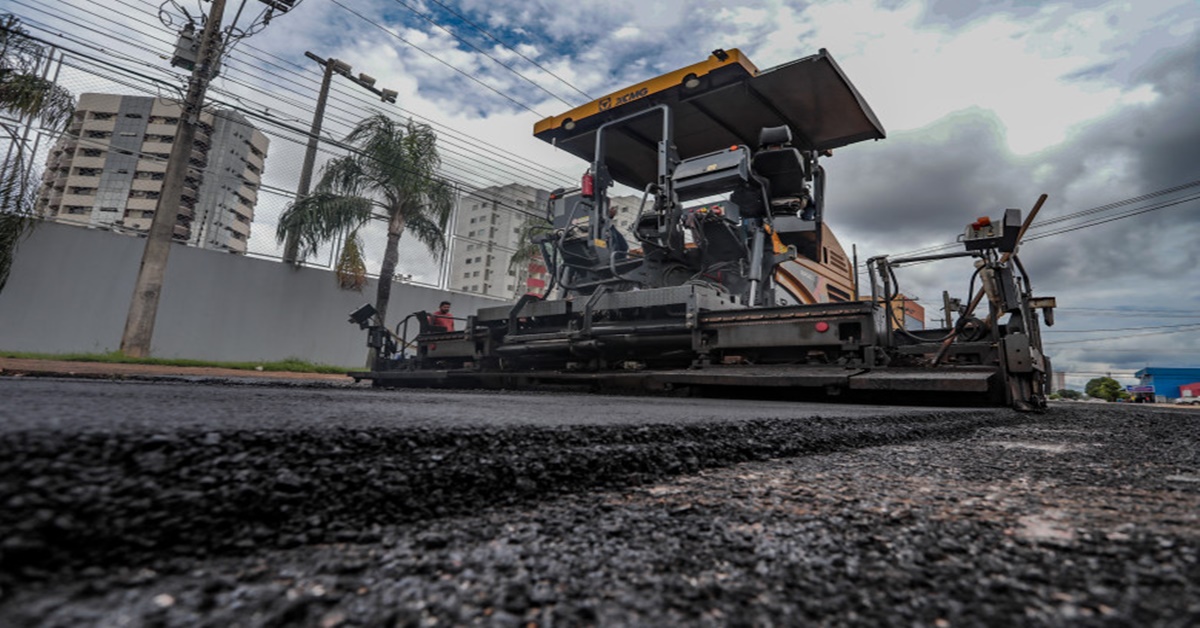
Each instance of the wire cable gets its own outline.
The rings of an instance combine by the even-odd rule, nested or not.
[[[504,42],[461,14],[455,11],[439,0],[429,0],[459,19],[466,24],[485,36],[489,38],[533,65],[544,72],[571,88],[590,101],[595,99],[590,95],[522,53]]]
[[[544,118],[545,116],[527,105],[516,100],[484,82],[467,72],[462,70],[420,47],[384,26],[347,6],[339,0],[330,0],[333,4],[354,15],[413,48],[421,52],[432,59],[461,75],[519,107]]]

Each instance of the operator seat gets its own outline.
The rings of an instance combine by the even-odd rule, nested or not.
[[[783,214],[795,215],[799,212],[804,220],[813,220],[814,216],[813,202],[808,187],[804,184],[808,174],[805,165],[805,160],[799,150],[792,146],[792,130],[786,125],[774,127],[765,127],[760,131],[759,149],[752,158],[752,167],[755,173],[766,180],[769,184],[768,193],[772,214]]]

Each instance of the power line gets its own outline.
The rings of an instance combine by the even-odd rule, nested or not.
[[[236,71],[239,73],[246,74],[245,72],[228,63],[228,60],[225,64],[227,70],[225,76],[221,77],[221,80],[228,81],[241,85],[249,89],[263,94],[269,96],[273,96],[255,85],[235,80],[229,76],[229,71]],[[308,95],[300,93],[300,92],[283,84],[271,82],[272,81],[263,81],[261,75],[253,75],[255,78],[284,90],[294,93],[301,97],[305,97]],[[506,162],[497,162],[502,164],[505,167],[513,169],[515,174],[518,176],[530,176],[532,173],[524,169],[520,169],[513,166]],[[136,33],[155,39],[161,43],[165,44],[169,44],[169,42],[165,40],[155,38],[147,33],[136,29],[133,29]],[[558,180],[548,183],[544,179],[542,183],[551,189],[561,186],[561,181]],[[135,47],[155,55],[161,56],[155,50],[134,44]],[[84,10],[84,12],[106,21],[112,21],[100,15]],[[80,24],[61,18],[68,23],[78,26],[82,26]],[[348,126],[353,126],[353,123],[342,120],[342,123]],[[92,47],[103,52],[110,53],[112,52],[103,49]],[[339,107],[334,107],[348,114],[349,112]],[[118,0],[116,1],[132,8],[132,6]],[[277,77],[279,76],[274,73],[269,72],[267,73]],[[445,130],[449,127],[440,126]],[[226,94],[236,98],[238,97],[230,94]],[[463,167],[464,170],[469,170],[471,169]],[[141,22],[144,24],[151,25],[145,22]],[[156,67],[149,64],[144,65],[151,65],[151,67]],[[378,111],[382,112],[382,110],[376,109]],[[121,42],[125,44],[129,42]],[[16,0],[15,1],[20,2],[20,0]],[[561,173],[554,173],[561,175]],[[495,169],[497,166],[493,166]]]
[[[1094,342],[1111,342],[1123,340],[1128,338],[1149,336],[1164,335],[1200,331],[1200,324],[1194,324],[1185,329],[1178,329],[1171,331],[1166,331],[1150,332],[1135,334],[1128,334],[1124,335],[1119,338],[1098,338],[1075,340],[1051,342],[1043,343],[1047,346],[1057,346],[1069,344],[1078,344]]]
[[[226,76],[222,77],[222,80],[230,81],[246,87],[251,90],[256,91],[265,95],[272,96],[267,92],[263,91],[262,89],[250,84],[238,81],[229,77],[228,74],[229,70],[227,68]],[[286,91],[290,91],[302,97],[308,96],[290,88],[285,85],[268,81],[263,81],[269,84],[274,85]],[[166,44],[170,43],[168,41],[156,38],[143,31],[133,29],[136,33],[155,39],[161,43]],[[155,50],[138,45],[132,44],[134,47],[158,56],[162,56]],[[97,18],[119,24],[118,23],[98,14],[84,10],[84,12]],[[555,181],[551,183],[542,182],[549,188],[559,187],[562,181]],[[107,54],[116,54],[111,51],[93,46],[89,46],[92,48]],[[63,18],[58,18],[70,24],[83,27],[82,25]],[[522,170],[516,174],[520,176],[528,176],[532,173]],[[348,126],[353,126],[353,123],[344,121],[341,121]],[[126,6],[131,6],[119,0],[116,0]],[[225,67],[230,68],[232,65],[227,62]],[[245,73],[239,69],[233,68],[240,73]],[[255,78],[261,79],[261,75],[255,75]],[[471,169],[463,167],[463,169],[468,171]],[[272,76],[279,76],[271,72]],[[349,113],[347,110],[341,109],[344,112]],[[82,43],[77,40],[73,40],[78,43]],[[151,25],[145,22],[141,22],[144,24]],[[14,0],[19,3],[21,0]],[[155,66],[143,63],[145,65]],[[121,42],[125,44],[129,42]],[[443,129],[448,128],[443,126]],[[506,167],[509,164],[505,163]]]
[[[1200,200],[1200,193],[1193,196],[1167,202],[1141,209],[1130,211],[1120,215],[1103,219],[1099,219],[1089,222],[1045,233],[1041,233],[1028,237],[1025,241],[1033,241],[1057,235],[1068,233],[1089,227],[1097,226],[1151,212],[1198,200]]]
[[[425,14],[417,10],[402,0],[393,0],[430,24],[445,32],[464,44],[501,66],[558,101],[569,107],[574,106],[570,103],[527,77],[523,74],[471,43],[437,22]]]
[[[226,103],[216,102],[229,109],[264,121],[278,128],[282,128],[307,139],[309,133],[305,130],[290,126],[270,117]],[[144,80],[157,81],[156,79],[98,60],[93,57],[59,46],[55,46],[77,57],[112,67],[119,71],[131,74]],[[534,213],[517,206],[507,204],[502,197],[494,194],[492,201],[498,209],[504,209],[538,219],[545,219],[541,214]],[[440,177],[445,181],[456,185],[461,189],[468,190],[481,188],[468,182],[449,177]],[[366,155],[360,149],[336,140],[326,139],[327,143],[357,154]],[[281,139],[298,144],[302,141],[280,135]],[[99,75],[106,79],[115,82],[120,82],[111,76]],[[82,71],[96,72],[94,69],[76,68]],[[127,83],[120,83],[138,90],[136,86]],[[35,37],[30,38],[47,43]]]
[[[1161,318],[1200,318],[1200,313],[1188,310],[1176,310],[1124,308],[1098,308],[1076,307],[1057,307],[1056,310],[1062,312],[1082,312],[1099,313],[1107,317],[1131,317],[1144,318],[1148,317]]]
[[[498,95],[519,107],[544,118],[546,116],[485,83],[469,73],[460,69],[429,52],[375,21],[348,7],[339,0],[330,0],[333,4],[354,15],[417,50],[461,75]]]
[[[486,30],[476,24],[461,14],[452,9],[439,0],[430,0],[435,4],[456,17],[472,28],[491,39],[554,78],[575,90],[575,91],[589,100],[595,99],[590,95],[522,53],[518,50],[510,46]]]
[[[1088,333],[1111,332],[1118,332],[1144,330],[1151,329],[1170,329],[1199,326],[1200,323],[1191,323],[1189,324],[1169,325],[1134,327],[1103,329],[1081,330],[1046,329],[1043,333],[1055,334],[1064,333]]]
[[[121,68],[92,57],[34,37],[33,38],[66,51],[76,57],[86,59],[94,63],[105,65],[120,71],[135,75],[145,80],[161,83],[165,82],[143,74],[139,74],[125,68]],[[542,219],[544,216],[526,211],[522,208],[507,204],[504,200],[511,201],[515,199],[505,199],[497,195],[492,195],[496,197],[494,201],[498,209],[503,209],[516,212],[532,218]],[[448,181],[455,183],[466,190],[482,188],[480,186],[458,179],[446,177]],[[286,128],[292,132],[296,132],[296,128],[291,128],[279,123],[278,119],[268,115],[264,120],[278,127]],[[107,75],[100,74],[104,79],[136,89],[141,89],[136,86]],[[326,142],[349,150],[346,145],[331,139],[326,139]],[[84,68],[76,66],[69,66],[82,71],[95,73],[94,69]],[[226,104],[227,107],[248,114],[246,110]],[[469,174],[472,172],[469,168],[461,168]],[[300,133],[307,138],[307,130]],[[324,149],[326,154],[336,154]],[[222,90],[214,90],[216,94]],[[496,181],[496,183],[504,184],[501,181]],[[282,139],[289,140],[290,138],[283,137]],[[298,141],[290,140],[298,143]]]
[[[1042,221],[1030,227],[1030,231],[1036,231],[1050,225],[1056,224],[1163,196],[1172,193],[1200,186],[1200,180],[1196,180],[1133,197],[1078,211],[1072,213]],[[1056,235],[1089,226],[1093,226],[1146,212],[1134,209],[1135,213],[1131,213],[1120,217],[1087,223],[1049,234],[1039,234],[1028,237],[1025,241],[1029,241],[1052,235]],[[950,242],[917,249],[893,256],[900,257],[932,253],[960,246],[961,242]],[[1200,197],[1190,197],[1178,202],[1184,202],[1195,200]],[[1180,203],[1172,203],[1162,207],[1153,208],[1160,209]]]

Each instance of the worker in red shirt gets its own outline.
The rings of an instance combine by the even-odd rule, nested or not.
[[[450,313],[451,307],[451,303],[447,301],[442,301],[437,312],[433,313],[429,318],[430,325],[436,330],[440,330],[450,332],[454,331],[454,320]]]

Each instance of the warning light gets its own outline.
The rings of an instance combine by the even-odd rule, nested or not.
[[[828,331],[830,327],[827,322],[822,321],[815,324],[815,328],[817,332],[824,332]]]

